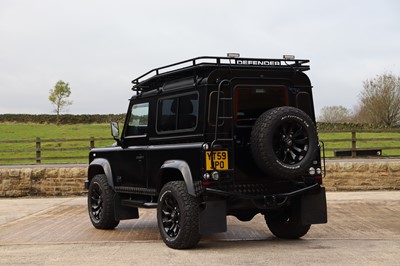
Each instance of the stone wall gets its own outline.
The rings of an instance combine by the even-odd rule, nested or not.
[[[87,178],[87,167],[46,168],[36,168],[20,168],[16,169],[4,168],[0,169],[0,197],[10,197],[33,196],[61,196],[82,195],[84,192],[84,182]]]
[[[0,197],[42,196],[61,196],[82,195],[85,193],[84,184],[87,174],[87,167],[60,167],[62,168],[48,167],[44,168],[36,167],[34,168],[0,168]],[[381,161],[365,162],[354,161],[348,162],[328,161],[326,165],[327,175],[324,179],[324,184],[328,191],[367,190],[400,190],[400,161]]]
[[[327,175],[324,179],[324,184],[328,191],[364,190],[400,190],[400,161],[393,160],[389,160],[362,162],[357,161],[347,162],[338,162],[333,160],[326,163],[326,167]]]

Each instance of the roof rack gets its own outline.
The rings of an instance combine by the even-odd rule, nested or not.
[[[255,58],[241,58],[223,57],[201,56],[161,67],[153,69],[133,80],[132,81],[133,85],[132,90],[136,91],[139,93],[145,91],[147,87],[146,83],[152,79],[161,76],[167,75],[200,67],[217,67],[246,68],[283,69],[291,69],[297,71],[306,71],[310,69],[309,65],[306,65],[310,60],[298,59],[277,59]]]

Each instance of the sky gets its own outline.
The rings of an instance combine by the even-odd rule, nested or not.
[[[360,1],[324,0],[281,1],[261,0],[211,0],[191,1],[167,0],[161,1],[111,0],[0,0],[0,114],[10,113],[45,114],[52,113],[54,108],[48,99],[49,93],[59,79],[68,82],[72,91],[70,99],[74,102],[65,113],[76,114],[102,114],[126,112],[128,100],[133,94],[130,81],[153,68],[199,56],[224,56],[229,52],[238,52],[243,57],[270,58],[280,58],[285,54],[293,54],[299,59],[310,59],[311,70],[307,72],[314,87],[314,101],[317,115],[323,106],[341,105],[351,109],[357,105],[363,81],[385,72],[400,75],[400,0]]]

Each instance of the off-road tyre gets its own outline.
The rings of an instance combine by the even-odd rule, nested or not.
[[[307,234],[311,226],[310,224],[302,224],[299,218],[299,216],[288,209],[289,210],[278,211],[274,213],[267,214],[264,216],[268,227],[272,234],[278,238],[285,239],[297,239]]]
[[[193,196],[188,194],[184,181],[173,181],[165,184],[160,193],[158,201],[157,214],[158,225],[161,237],[167,246],[174,249],[187,249],[196,246],[200,239],[199,226],[199,218],[200,208],[199,199]]]
[[[89,186],[88,197],[88,210],[90,219],[94,227],[98,229],[113,229],[119,224],[119,220],[115,220],[114,211],[114,201],[113,201],[115,193],[109,185],[107,181],[107,177],[103,174],[95,175],[91,181]]]
[[[290,179],[297,176],[305,174],[315,158],[318,151],[318,138],[314,122],[306,113],[299,109],[292,107],[285,106],[271,109],[263,113],[257,120],[251,132],[251,149],[254,160],[261,170],[270,177]]]

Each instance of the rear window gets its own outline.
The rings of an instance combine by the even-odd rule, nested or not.
[[[288,105],[288,97],[287,88],[283,86],[264,86],[244,85],[240,85],[235,87],[235,118],[237,125],[253,125],[256,119],[263,113],[267,110],[275,107]]]

